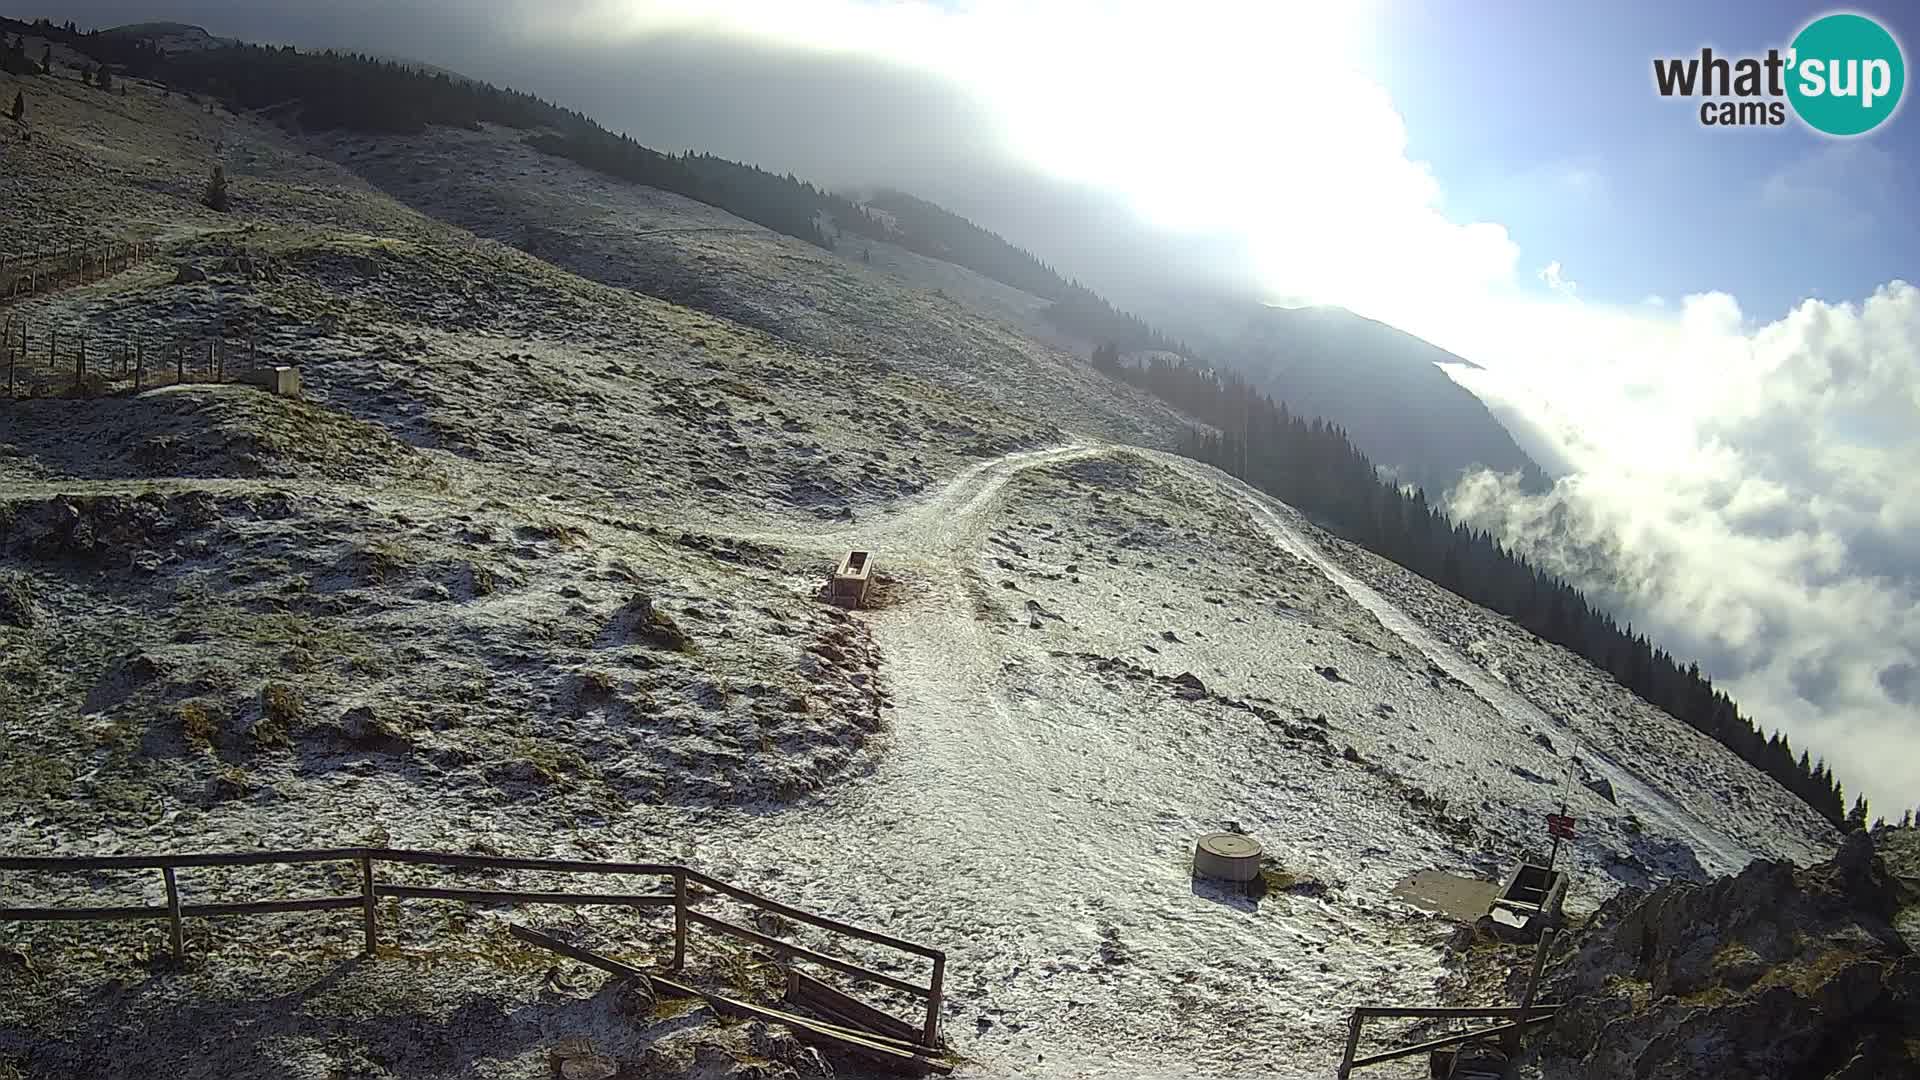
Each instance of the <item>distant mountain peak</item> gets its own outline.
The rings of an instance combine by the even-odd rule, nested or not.
[[[1475,370],[1482,370],[1479,364],[1389,324],[1336,305],[1310,305],[1294,306],[1266,303],[1260,306],[1277,317],[1312,322],[1330,329],[1351,328],[1354,333],[1375,335],[1379,341],[1393,340],[1400,344],[1412,343],[1431,353],[1430,362],[1442,365],[1456,365]]]
[[[122,25],[102,31],[105,36],[128,37],[152,41],[165,52],[185,52],[204,49],[216,49],[238,44],[237,39],[219,38],[200,26],[180,22],[157,21]]]

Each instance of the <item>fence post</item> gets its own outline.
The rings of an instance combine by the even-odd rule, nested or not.
[[[928,1002],[928,1011],[922,1035],[922,1044],[930,1049],[937,1045],[939,1026],[939,1016],[943,1000],[943,991],[945,960],[944,952],[935,955]]]
[[[676,869],[674,873],[675,907],[675,949],[672,969],[678,971],[684,968],[686,953],[688,924],[686,875],[684,869]]]
[[[374,954],[377,943],[377,924],[376,901],[371,855],[363,855],[359,858],[362,881],[363,914],[365,938],[365,955],[370,957]]]
[[[225,356],[224,339],[216,339],[217,343],[220,347],[217,349],[218,365],[215,377],[215,382],[224,382],[224,364]]]
[[[137,395],[142,389],[144,370],[144,343],[135,345],[134,389]]]
[[[74,390],[76,397],[80,392],[83,384],[86,362],[86,336],[83,332],[80,341],[80,346],[76,361]]]
[[[207,346],[207,357],[205,371],[210,378],[213,372],[214,356],[215,348],[214,343],[211,339]]]
[[[167,897],[168,915],[170,923],[172,951],[176,964],[185,964],[181,907],[175,872],[172,867],[163,867]]]
[[[180,343],[176,342],[176,383],[184,382],[184,345]]]
[[[1351,1072],[1353,1061],[1356,1055],[1362,1028],[1363,1018],[1358,1009],[1355,1009],[1350,1019],[1348,1036],[1342,1060],[1337,1071],[1338,1080],[1347,1080]]]

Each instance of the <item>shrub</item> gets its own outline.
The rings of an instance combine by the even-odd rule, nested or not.
[[[229,204],[227,186],[223,166],[216,164],[213,168],[211,176],[203,198],[203,203],[209,208],[218,212],[227,212]]]
[[[210,750],[219,732],[219,726],[203,703],[188,700],[177,707],[177,715],[182,736],[189,745]]]
[[[289,730],[291,726],[303,713],[304,703],[296,691],[284,683],[268,682],[261,692],[261,718],[250,730],[249,735],[259,747],[283,747],[290,744]]]
[[[649,598],[643,595],[636,595],[621,609],[620,617],[628,623],[634,635],[642,638],[659,647],[681,652],[691,652],[693,647],[690,637],[669,616],[655,608]]]

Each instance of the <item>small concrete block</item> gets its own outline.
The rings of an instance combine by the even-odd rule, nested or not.
[[[300,399],[302,392],[300,373],[298,367],[286,366],[276,366],[256,369],[246,374],[242,380],[246,383],[259,386],[276,395]]]

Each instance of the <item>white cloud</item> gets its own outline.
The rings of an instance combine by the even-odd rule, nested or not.
[[[1541,269],[1538,275],[1551,291],[1570,298],[1577,290],[1577,283],[1564,276],[1562,265],[1558,260],[1553,260]]]
[[[1517,395],[1535,417],[1574,471],[1547,496],[1531,499],[1497,478],[1483,476],[1455,491],[1452,506],[1467,520],[1502,534],[1551,568],[1560,569],[1680,656],[1697,656],[1760,724],[1786,729],[1800,746],[1825,754],[1843,781],[1889,811],[1920,802],[1920,682],[1910,674],[1920,655],[1920,289],[1895,281],[1859,305],[1806,301],[1776,323],[1746,328],[1731,297],[1688,296],[1677,315],[1623,314],[1590,305],[1561,305],[1555,325],[1518,324],[1511,347],[1537,346],[1532,362],[1454,374],[1494,401]]]

